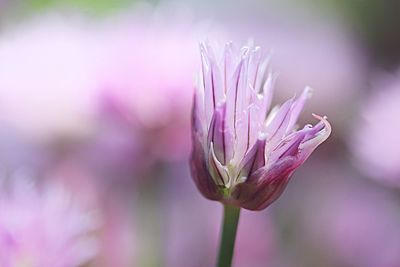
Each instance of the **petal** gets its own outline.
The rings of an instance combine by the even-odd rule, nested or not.
[[[200,134],[201,135],[203,135],[203,131],[202,122],[204,121],[204,117],[201,116],[201,105],[199,105],[199,99],[197,96],[197,92],[196,92],[193,98],[192,111],[192,117],[191,115],[192,121],[191,119],[192,131],[193,131]]]
[[[241,207],[251,210],[261,210],[267,207],[281,195],[285,188],[293,171],[296,167],[295,163],[297,159],[288,157],[276,163],[270,168],[261,168],[252,174],[246,182],[237,185],[233,195],[233,197]]]
[[[260,113],[263,121],[266,120],[267,114],[271,104],[274,86],[277,76],[272,74],[273,73],[269,73],[266,81],[263,87],[262,98],[261,109]]]
[[[243,112],[237,122],[236,126],[237,132],[234,155],[234,163],[238,163],[242,160],[246,153],[254,144],[257,140],[261,127],[261,123],[257,120],[257,116],[259,112],[259,108],[255,105],[251,105]]]
[[[203,76],[202,81],[204,85],[204,93],[205,111],[207,122],[210,122],[212,117],[213,111],[217,106],[217,104],[223,100],[224,96],[221,74],[212,51],[211,48],[206,48],[204,44],[200,45],[201,52],[202,66],[202,70]]]
[[[208,161],[208,157],[203,148],[200,140],[198,135],[194,134],[192,138],[192,151],[190,161],[190,165],[191,175],[198,189],[202,194],[205,197],[212,200],[219,200],[223,197],[218,193],[218,188],[208,170],[208,165],[206,162]]]
[[[307,141],[315,137],[319,132],[325,128],[327,129],[328,135],[326,138],[328,138],[331,132],[331,126],[327,120],[327,118],[326,116],[322,117],[315,114],[312,114],[314,117],[320,120],[316,125],[312,127],[312,128],[308,133],[304,141]]]
[[[297,132],[290,137],[283,141],[277,148],[272,151],[268,157],[268,164],[270,165],[284,157],[289,156],[294,156],[298,153],[300,144],[304,139],[307,133],[303,130]]]
[[[241,59],[232,77],[228,83],[227,100],[226,99],[227,107],[227,122],[229,129],[233,130],[233,131],[236,135],[236,128],[235,130],[237,118],[238,116],[242,111],[238,109],[239,89],[240,83],[241,77],[243,74],[244,69],[243,64],[244,64],[243,59]]]
[[[208,126],[206,122],[205,108],[204,103],[204,86],[202,83],[202,79],[198,79],[200,80],[198,81],[194,91],[194,96],[193,103],[196,104],[196,113],[199,118],[201,118],[201,124],[203,125],[204,129],[207,129]]]
[[[234,75],[235,67],[235,61],[232,42],[228,42],[225,46],[223,61],[224,71],[224,90],[225,94],[229,91],[230,85],[230,81],[233,75]]]
[[[223,82],[222,77],[222,73],[215,59],[210,59],[211,67],[210,80],[213,91],[214,104],[215,102],[214,108],[222,101],[225,99],[225,95]]]
[[[292,98],[285,102],[279,109],[276,113],[272,120],[266,119],[271,122],[267,126],[266,124],[265,134],[268,142],[268,146],[274,148],[279,142],[286,134],[287,128],[289,124],[291,115],[291,108],[293,104],[294,99]]]
[[[300,153],[299,157],[302,162],[304,162],[317,147],[322,143],[330,136],[332,129],[330,123],[328,122],[326,117],[322,117],[315,114],[313,114],[314,117],[320,120],[320,123],[319,123],[313,127],[313,128],[310,132],[306,137],[304,142],[300,144],[299,148],[300,150],[299,154]]]
[[[293,126],[296,124],[302,110],[303,110],[305,103],[312,95],[312,88],[308,87],[306,87],[303,92],[301,96],[297,99],[296,100],[293,104],[290,117],[290,121],[288,125],[287,130],[288,132],[292,130]]]
[[[245,49],[244,51],[243,62],[240,72],[238,87],[237,96],[235,103],[236,106],[235,111],[236,109],[236,114],[239,114],[249,106],[250,96],[249,92],[250,88],[248,82],[248,78],[249,58],[248,54]]]
[[[258,68],[259,73],[257,76],[256,81],[254,85],[254,88],[258,91],[256,92],[261,93],[265,90],[265,86],[267,70],[269,63],[269,56],[266,58],[262,59],[262,62],[260,63],[259,70]]]
[[[209,169],[215,183],[220,186],[225,186],[223,187],[229,188],[231,184],[227,168],[222,165],[217,158],[214,152],[213,144],[211,142],[210,146],[208,160],[209,158]]]
[[[258,76],[258,75],[262,74],[260,72],[261,57],[261,51],[260,47],[256,47],[250,52],[249,61],[249,66],[248,79],[248,83],[254,88],[258,89],[259,88],[255,87]]]
[[[265,139],[263,140],[259,139],[253,146],[246,154],[239,166],[240,166],[240,171],[238,176],[237,179],[241,181],[245,181],[252,173],[265,166],[265,156],[264,158],[265,151],[265,147],[266,143]]]
[[[234,140],[233,133],[227,125],[226,116],[226,103],[216,108],[213,116],[208,134],[208,144],[213,143],[213,147],[218,160],[224,165],[228,163],[233,156],[233,148]]]
[[[209,75],[210,69],[210,65],[207,53],[205,47],[203,43],[200,44],[200,48],[202,67],[202,76],[201,80],[203,85],[203,97],[204,111],[206,118],[206,124],[208,128],[214,110],[212,93],[211,88],[208,77]]]

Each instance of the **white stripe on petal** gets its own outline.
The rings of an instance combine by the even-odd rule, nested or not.
[[[220,163],[217,158],[215,154],[213,146],[214,146],[212,142],[210,145],[209,156],[209,163],[212,176],[214,180],[217,185],[224,186],[227,188],[229,188],[231,184],[227,168]]]

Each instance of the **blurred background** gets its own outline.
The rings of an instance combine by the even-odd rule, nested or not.
[[[206,40],[222,43],[232,40],[240,45],[251,39],[271,54],[271,69],[279,73],[273,102],[278,103],[299,93],[308,85],[314,88],[314,94],[302,114],[301,123],[313,122],[311,112],[328,116],[333,128],[333,134],[294,175],[286,191],[269,209],[257,213],[244,211],[241,218],[234,261],[235,267],[400,267],[400,101],[400,2],[395,0],[367,1],[302,0],[216,1],[52,0],[0,0],[0,266],[58,267],[93,266],[133,267],[171,266],[204,267],[213,266],[216,258],[222,209],[221,204],[203,199],[191,180],[188,167],[190,148],[190,111],[195,78],[199,65],[198,41]]]

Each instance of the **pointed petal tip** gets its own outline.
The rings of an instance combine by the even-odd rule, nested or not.
[[[226,54],[232,50],[233,48],[233,41],[227,41],[225,44],[224,53]]]
[[[305,99],[310,99],[312,96],[314,92],[314,89],[312,87],[308,86],[306,86],[303,92],[303,95]]]
[[[329,124],[327,121],[328,117],[326,115],[322,116],[319,115],[315,113],[312,113],[312,116],[317,119],[325,123],[326,122]]]
[[[259,141],[263,141],[267,139],[267,134],[262,131],[261,130],[258,134],[258,136],[257,143]]]
[[[321,121],[324,125],[325,132],[322,134],[326,137],[324,137],[324,141],[329,137],[332,131],[332,129],[331,124],[327,121],[328,117],[326,116],[320,116],[314,113],[312,113],[312,116],[317,119]]]
[[[254,46],[253,51],[255,53],[261,51],[261,47],[259,46]]]
[[[206,42],[205,41],[201,41],[198,43],[199,47],[199,48],[201,52],[206,51]]]
[[[301,151],[302,156],[301,157],[301,161],[304,162],[317,147],[322,143],[327,140],[331,133],[332,129],[331,125],[330,124],[327,120],[327,116],[320,116],[315,114],[311,114],[317,119],[321,121],[308,130],[311,135],[306,138],[302,144],[300,144],[299,148]]]

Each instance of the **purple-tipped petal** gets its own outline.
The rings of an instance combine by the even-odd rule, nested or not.
[[[240,166],[240,170],[238,178],[240,181],[245,180],[254,172],[265,165],[265,147],[266,143],[265,139],[261,140],[260,138],[246,154],[239,166]]]
[[[214,180],[209,171],[208,165],[206,162],[207,157],[206,155],[198,136],[194,135],[192,141],[193,142],[192,147],[192,152],[190,162],[191,175],[198,189],[202,194],[205,197],[211,200],[218,200],[222,197],[219,195],[217,186]]]
[[[292,108],[290,121],[287,130],[288,128],[288,132],[292,130],[293,126],[296,124],[301,112],[303,109],[306,102],[312,95],[312,88],[308,87],[306,87],[301,95],[294,103]]]
[[[208,143],[213,143],[213,147],[218,160],[225,165],[232,158],[233,154],[233,135],[228,127],[226,119],[226,105],[224,104],[217,108],[214,113],[210,126],[208,133]]]
[[[322,127],[320,123],[315,126],[314,127],[311,135],[307,137],[307,140],[300,145],[299,148],[300,149],[299,156],[303,162],[307,159],[314,150],[330,136],[332,129],[330,123],[328,122],[326,117],[322,117],[315,114],[313,114],[314,117],[320,120],[324,127],[320,128]]]
[[[250,87],[248,83],[248,76],[249,60],[248,49],[245,49],[244,52],[242,68],[241,69],[239,79],[239,85],[236,98],[235,101],[236,109],[235,107],[236,113],[237,114],[239,114],[246,109],[249,105],[248,101],[249,99],[249,95],[248,91]]]
[[[326,116],[322,117],[320,116],[315,114],[311,114],[314,115],[312,116],[320,120],[316,125],[311,128],[311,129],[307,134],[304,141],[305,142],[313,138],[320,132],[325,129],[327,130],[322,133],[326,135],[326,138],[328,138],[331,132],[331,126],[327,120]],[[325,138],[322,142],[326,140]]]
[[[299,149],[299,147],[305,136],[305,133],[301,131],[302,132],[295,133],[297,134],[293,136],[293,138],[284,143],[281,147],[272,152],[271,159],[272,163],[273,162],[287,156],[294,156],[298,153]],[[276,157],[276,159],[272,159],[272,155]]]
[[[238,184],[233,194],[233,202],[249,210],[261,210],[265,208],[277,199],[281,195],[285,188],[294,169],[297,167],[295,158],[288,157],[272,165],[271,168],[262,168],[255,172],[244,183]]]
[[[269,73],[264,85],[262,95],[263,95],[262,100],[262,102],[260,106],[261,107],[261,111],[260,113],[262,117],[262,120],[265,121],[267,116],[267,113],[270,107],[272,100],[273,90],[276,78],[276,75]]]
[[[218,186],[229,187],[231,183],[231,182],[227,168],[223,166],[219,160],[217,158],[214,150],[213,145],[211,142],[210,146],[208,158],[209,160],[209,167],[210,173],[213,178],[215,182]]]
[[[259,73],[257,76],[256,83],[255,81],[254,87],[258,93],[262,93],[264,89],[264,85],[266,81],[267,75],[269,75],[269,73],[267,71],[268,66],[269,62],[269,57],[265,58],[262,58],[258,69]]]
[[[259,122],[256,118],[259,111],[258,107],[255,105],[251,105],[242,113],[238,120],[236,128],[237,128],[236,144],[235,146],[234,163],[239,163],[245,155],[248,150],[252,147],[257,140],[259,132],[261,126]]]
[[[241,77],[243,74],[244,70],[243,63],[244,65],[243,59],[241,59],[234,72],[232,77],[229,79],[228,84],[227,98],[226,102],[227,108],[227,124],[229,129],[235,134],[236,134],[236,123],[238,116],[242,111],[239,110],[238,107],[239,92],[241,83]]]
[[[291,110],[293,103],[294,99],[289,99],[291,100],[286,101],[279,109],[269,125],[268,124],[265,133],[266,137],[269,142],[268,146],[273,147],[283,138],[287,131],[287,128],[289,124],[291,115]]]
[[[223,76],[224,86],[224,93],[227,94],[227,93],[231,87],[231,80],[234,74],[235,68],[235,57],[233,49],[234,49],[233,46],[232,42],[230,42],[225,45],[225,47],[223,61],[223,68],[224,72]]]
[[[215,60],[212,56],[213,52],[209,47],[205,47],[205,45],[201,43],[200,47],[202,56],[202,71],[203,75],[202,80],[204,85],[205,107],[205,112],[208,120],[210,122],[213,111],[217,106],[219,102],[223,100],[224,94],[222,85],[221,74],[218,66]]]
[[[202,131],[202,124],[201,117],[199,113],[199,101],[195,94],[193,99],[192,110],[192,114],[191,118],[192,120],[191,122],[193,131],[199,134],[203,134]]]
[[[256,47],[251,51],[250,56],[248,79],[248,82],[253,88],[258,89],[256,86],[256,82],[259,77],[259,75],[263,75],[263,73],[260,73],[260,67],[262,56],[260,47]]]

